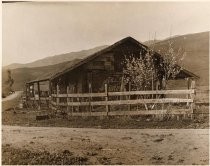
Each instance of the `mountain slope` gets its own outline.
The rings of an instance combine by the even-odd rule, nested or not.
[[[72,52],[64,54],[63,54],[52,56],[45,58],[29,63],[24,64],[14,63],[10,65],[3,67],[5,69],[10,69],[23,68],[27,67],[28,68],[35,67],[39,67],[51,65],[62,63],[68,61],[70,61],[76,59],[82,59],[87,56],[92,54],[108,46],[99,46],[91,49],[85,50],[84,50],[76,52]]]
[[[153,45],[149,45],[150,47],[154,47],[155,51],[159,52],[160,54],[164,54],[164,53],[168,48],[168,44],[169,40],[171,40],[173,49],[176,51],[181,48],[185,50],[186,54],[183,61],[183,67],[192,72],[200,77],[200,78],[197,83],[202,86],[207,86],[209,83],[209,32],[204,32],[200,33],[190,34],[179,36],[173,37],[170,39],[165,40],[158,42],[157,42]]]
[[[21,69],[19,65],[17,69],[15,66],[9,66],[14,69],[12,69],[12,76],[15,81],[14,86],[14,90],[24,90],[25,83],[29,81],[43,77],[48,77],[57,72],[63,69],[76,62],[77,60],[76,58],[80,59],[86,57],[99,50],[106,46],[102,46],[93,49],[77,52],[59,55],[53,57],[49,57],[29,64],[23,64],[23,66],[28,66]],[[172,37],[171,39],[173,42],[173,48],[176,50],[180,48],[180,47],[186,50],[187,54],[184,60],[184,68],[192,72],[200,77],[199,82],[198,80],[197,85],[202,86],[208,86],[209,78],[209,32],[204,32],[202,33],[191,34],[180,36]],[[157,52],[164,53],[164,50],[167,49],[169,39],[164,40],[155,43],[154,47]],[[5,82],[7,78],[6,68],[3,68],[2,73],[2,78],[3,92],[6,86]],[[41,67],[30,67],[33,66],[39,66],[42,65],[45,65]],[[55,65],[48,65],[53,63]]]
[[[53,65],[46,66],[33,68],[21,68],[13,69],[11,70],[12,76],[12,77],[14,80],[14,84],[13,86],[14,90],[24,90],[24,89],[26,82],[28,82],[37,79],[48,78],[52,76],[54,74],[80,61],[79,59],[75,59],[75,60],[65,62]],[[7,78],[7,74],[6,69],[3,69],[2,72],[2,88],[4,93],[6,94],[7,92],[7,85],[5,82]]]

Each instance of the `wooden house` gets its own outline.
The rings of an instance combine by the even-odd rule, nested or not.
[[[34,93],[34,84],[38,84],[38,96],[41,96],[40,82],[47,81],[49,86],[49,95],[56,92],[56,87],[59,86],[59,93],[67,93],[67,87],[69,87],[69,93],[87,93],[90,89],[91,84],[91,92],[104,92],[104,85],[106,82],[109,86],[109,91],[120,91],[122,81],[123,71],[123,65],[124,59],[126,55],[131,55],[135,57],[138,57],[145,54],[148,48],[148,47],[139,42],[131,37],[127,37],[109,46],[83,59],[70,62],[60,71],[53,72],[39,79],[31,81],[26,84],[26,90],[27,94]],[[162,58],[160,54],[156,53],[154,54],[155,60],[155,66],[159,74],[158,81],[154,84],[155,88],[161,89],[162,85],[162,76],[161,72],[163,72],[160,65],[162,62]],[[190,72],[184,69],[182,69],[175,79],[198,78],[197,76]],[[155,85],[159,83],[159,87]]]

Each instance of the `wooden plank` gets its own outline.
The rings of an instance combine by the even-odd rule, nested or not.
[[[92,94],[88,93],[79,94],[81,93],[75,94],[77,93],[73,94],[68,94],[68,97],[75,97],[73,98],[82,97],[80,98],[84,97],[88,97],[89,99],[90,95],[92,97],[104,97],[107,95],[104,93],[90,93]],[[65,97],[63,98],[67,97],[67,94],[59,94],[58,97]],[[56,95],[53,94],[53,96],[57,97],[56,96]]]
[[[40,97],[41,97],[40,84],[41,83],[37,82],[38,92],[38,110],[42,109],[41,108],[41,102]]]
[[[133,111],[113,111],[109,112],[109,116],[115,116],[132,115],[162,115],[166,114],[171,115],[172,113],[172,115],[176,114],[174,115],[187,114],[191,114],[192,112],[191,110],[187,109],[177,109],[175,110],[169,110],[171,111],[163,110],[149,110]],[[71,116],[105,116],[107,115],[106,112],[80,112],[78,113],[74,113],[68,114]]]
[[[26,102],[28,99],[28,85],[27,83],[25,87],[26,89],[25,88],[26,97]]]
[[[57,95],[55,94],[51,94],[52,97],[57,97]]]
[[[132,91],[128,92],[130,91],[122,92],[109,92],[109,96],[113,96],[128,95],[143,95],[154,94],[152,95],[157,94],[190,94],[194,93],[194,89],[189,89],[191,90],[163,90],[147,91]]]
[[[89,95],[88,101],[89,103],[89,111],[92,112],[92,108],[91,104],[92,98],[91,93],[92,95],[92,87],[91,83],[88,83]]]
[[[32,96],[35,97],[36,96],[35,92],[34,83],[32,86]]]
[[[45,100],[43,101],[48,100],[51,98],[47,97],[40,97],[40,100]],[[34,100],[39,101],[39,98],[31,97],[30,96],[30,100]]]
[[[71,110],[72,114],[74,111],[74,107],[72,105]],[[75,88],[74,85],[72,90],[74,93],[75,89]],[[73,98],[71,98],[71,104],[73,102]]]
[[[49,100],[51,98],[47,97],[40,97],[40,100]]]
[[[188,90],[163,90],[147,91],[134,91],[118,92],[109,92],[109,96],[115,96],[132,95],[143,95],[154,94],[152,95],[157,94],[191,94],[195,93],[195,90],[194,89],[190,89]],[[89,97],[90,95],[89,93],[85,93],[81,94],[80,93],[78,94],[69,94],[68,97]],[[91,98],[92,97],[106,97],[106,94],[104,93],[91,93]],[[59,94],[58,97],[67,97],[67,94]],[[53,97],[57,97],[56,94],[52,94]]]
[[[56,95],[57,93],[56,100],[56,104],[58,107],[59,103],[59,100],[60,102],[58,95],[59,97],[59,85],[57,83],[56,90]]]
[[[110,105],[122,105],[133,104],[137,104],[154,103],[180,103],[193,102],[193,100],[191,99],[172,98],[164,98],[162,99],[144,99],[128,100],[124,100],[108,101],[95,101],[91,102],[92,107],[93,106],[97,106],[101,105],[106,106],[107,104]],[[70,102],[69,105],[74,106],[85,106],[89,105],[89,102]],[[61,104],[64,106],[65,104],[66,103]]]
[[[129,93],[131,90],[131,82],[129,82]],[[131,105],[128,105],[128,109],[130,112],[131,108]],[[130,94],[128,97],[129,101],[130,99]]]
[[[191,83],[191,89],[194,90],[195,88],[195,80],[192,80]],[[194,101],[195,97],[195,93],[191,93],[193,94],[190,94],[191,99]],[[195,103],[193,101],[191,104],[191,109],[194,110],[195,108]]]
[[[67,92],[67,111],[69,111],[69,107],[68,103],[70,102],[70,98],[68,97],[70,90],[68,85],[66,90]]]
[[[108,98],[108,86],[109,85],[105,84],[105,93],[106,95],[105,100],[106,106],[106,110],[107,116],[109,111]]]
[[[113,111],[109,113],[110,116],[121,115],[154,115],[169,114],[188,114],[192,113],[192,111],[188,109],[177,109],[175,110],[148,110],[132,111]]]
[[[72,113],[68,113],[68,115],[73,116],[105,116],[108,114],[105,112],[74,112]]]

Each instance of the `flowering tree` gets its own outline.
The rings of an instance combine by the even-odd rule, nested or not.
[[[153,90],[154,88],[154,83],[159,82],[161,86],[160,87],[161,89],[165,89],[168,81],[170,79],[174,79],[181,70],[182,68],[180,67],[181,63],[184,59],[185,53],[182,49],[178,49],[177,51],[173,50],[172,42],[170,40],[168,44],[168,48],[161,57],[160,55],[159,55],[152,50],[154,49],[147,49],[145,54],[139,53],[141,54],[137,57],[136,57],[132,55],[125,55],[125,62],[123,70],[124,78],[125,83],[129,83],[132,85],[132,89],[135,90]],[[151,98],[151,95],[144,95],[140,96],[137,96],[143,99],[144,98]],[[146,109],[148,110],[148,108],[147,104],[144,104]],[[155,105],[154,103],[151,107],[153,109]],[[157,96],[160,97],[161,95]]]
[[[125,55],[125,58],[123,71],[125,83],[129,83],[130,82],[134,90],[153,90],[154,86],[154,83],[158,81],[162,84],[161,89],[165,89],[166,87],[167,81],[170,79],[174,79],[181,70],[183,68],[179,66],[183,63],[180,63],[184,60],[185,53],[182,49],[178,49],[176,52],[173,48],[173,44],[170,40],[168,44],[168,49],[161,56],[154,53],[153,49],[147,49],[145,54],[140,53],[140,56],[136,57],[132,55]],[[158,59],[159,56],[159,61]]]
[[[157,75],[155,73],[155,66],[153,61],[154,57],[154,55],[153,51],[148,49],[145,55],[141,55],[143,54],[141,52],[139,57],[132,56],[134,55],[129,56],[125,56],[125,63],[123,71],[125,84],[130,82],[134,90],[148,90],[151,88],[153,80],[155,80],[157,79]]]
[[[165,51],[163,51],[162,55],[163,59],[163,63],[161,63],[161,67],[164,71],[163,74],[163,80],[165,81],[165,85],[164,85],[163,89],[165,89],[167,84],[168,80],[173,79],[177,76],[182,69],[182,63],[184,58],[186,54],[185,50],[181,48],[179,48],[176,52],[175,49],[173,47],[173,43],[170,39],[168,43],[168,49],[167,47]]]

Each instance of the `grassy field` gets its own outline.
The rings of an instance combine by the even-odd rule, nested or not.
[[[123,116],[101,117],[72,117],[68,116],[68,117],[62,115],[58,113],[57,115],[48,119],[42,120],[36,120],[36,116],[42,114],[49,114],[53,111],[49,110],[40,110],[40,111],[33,109],[18,109],[17,106],[20,101],[21,93],[11,100],[7,100],[2,102],[2,124],[5,125],[33,126],[38,126],[42,127],[42,126],[65,127],[71,127],[82,128],[86,127],[91,128],[166,128],[170,128],[174,129],[179,128],[209,128],[209,106],[197,106],[195,112],[194,118],[179,116],[178,121],[176,116],[172,117],[166,116],[163,118],[154,117],[150,116]]]
[[[53,118],[42,120],[36,120],[36,116],[41,114],[35,111],[29,110],[18,110],[14,111],[10,110],[11,111],[4,111],[2,114],[2,124],[5,125],[33,126],[40,126],[62,127],[91,128],[164,128],[168,129],[185,128],[209,128],[209,117],[208,119],[209,114],[195,114],[194,118],[186,117],[179,116],[178,121],[176,116],[172,118],[172,117],[165,116],[164,118],[161,118],[149,116],[130,116],[96,117],[66,117],[59,114]],[[208,113],[208,106],[202,106],[194,113],[199,113],[201,109],[204,112]],[[49,111],[45,111],[46,113],[41,113],[44,114],[49,113]]]

